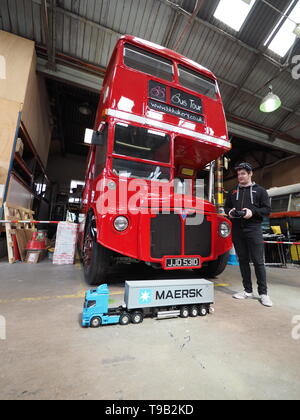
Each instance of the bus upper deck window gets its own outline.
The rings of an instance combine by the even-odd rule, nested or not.
[[[125,65],[134,69],[157,77],[168,81],[172,81],[173,77],[173,65],[172,61],[159,56],[134,46],[125,43],[124,52],[124,61]]]
[[[179,75],[179,81],[181,85],[194,91],[211,98],[216,100],[216,85],[215,81],[201,74],[191,70],[181,65],[178,65]]]

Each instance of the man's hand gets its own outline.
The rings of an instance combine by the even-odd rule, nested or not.
[[[245,214],[244,219],[248,219],[252,218],[253,214],[253,213],[250,209],[246,208],[243,208],[244,211],[246,211],[246,216]]]
[[[234,218],[231,216],[231,212],[232,212],[236,210],[236,208],[234,208],[230,210],[228,214],[229,217],[232,218]]]

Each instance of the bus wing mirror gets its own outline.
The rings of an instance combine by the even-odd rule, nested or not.
[[[100,146],[104,144],[104,137],[102,132],[91,130],[93,129],[87,129],[85,130],[85,134],[84,143],[85,143],[93,145],[100,145]]]

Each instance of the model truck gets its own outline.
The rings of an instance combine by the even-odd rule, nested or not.
[[[152,316],[158,319],[176,317],[180,317],[185,318],[189,316],[193,317],[206,315],[213,312],[212,305],[214,301],[214,290],[213,283],[203,279],[183,279],[179,280],[131,281],[126,281],[125,286],[124,305],[114,308],[109,308],[109,290],[107,284],[100,285],[97,289],[91,290],[86,292],[84,307],[82,317],[82,326],[96,328],[108,324],[117,324],[126,325],[130,323],[138,324],[143,322],[145,316]]]

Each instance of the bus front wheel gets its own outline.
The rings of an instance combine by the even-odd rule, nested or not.
[[[97,242],[96,236],[96,225],[94,216],[90,215],[88,218],[84,236],[83,246],[82,253],[82,257],[84,272],[84,276],[87,284],[92,286],[101,284],[105,282],[110,263],[110,258],[111,254],[110,251]]]
[[[200,269],[194,269],[193,271],[197,273],[200,276],[211,278],[221,274],[225,269],[227,265],[229,257],[229,252],[226,252],[226,253],[219,256],[217,260],[208,262],[207,265]]]

